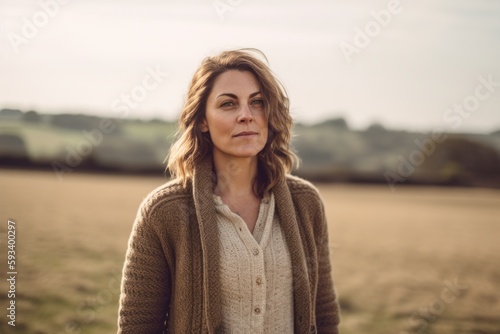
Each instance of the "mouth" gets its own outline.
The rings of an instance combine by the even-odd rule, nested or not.
[[[257,132],[249,131],[244,131],[246,132],[241,132],[233,136],[234,137],[245,137],[250,136],[257,135]]]

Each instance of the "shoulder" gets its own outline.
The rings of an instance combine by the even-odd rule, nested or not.
[[[299,206],[300,210],[311,211],[323,211],[323,202],[319,190],[310,182],[299,177],[292,175],[287,175],[286,180],[288,188],[295,206]]]
[[[287,185],[292,196],[293,197],[310,197],[314,199],[320,200],[320,194],[317,188],[310,182],[297,176],[292,175],[288,174],[286,178]]]
[[[327,223],[326,225],[325,207],[318,189],[310,182],[296,176],[291,175],[287,175],[286,181],[292,200],[298,222],[303,226],[308,226],[316,238],[318,245],[325,234]]]
[[[192,197],[191,187],[189,183],[185,188],[179,179],[173,179],[151,191],[143,200],[140,206],[141,212],[147,217],[159,209],[171,206],[179,206],[180,203],[184,203]]]
[[[310,182],[299,177],[294,175],[286,175],[286,182],[295,207],[301,212],[307,212],[310,214],[322,213],[324,209],[324,204],[318,189]]]

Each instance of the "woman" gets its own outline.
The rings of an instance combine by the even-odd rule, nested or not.
[[[288,174],[297,158],[289,147],[292,123],[285,91],[265,63],[257,57],[258,50],[237,50],[224,52],[204,60],[192,79],[180,120],[181,135],[170,150],[167,165],[174,179],[153,191],[141,204],[129,242],[122,280],[119,316],[119,333],[217,333],[338,333],[339,313],[331,276],[327,229],[323,205],[317,191],[310,183]]]

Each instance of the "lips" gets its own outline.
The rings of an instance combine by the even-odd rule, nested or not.
[[[248,136],[257,135],[257,132],[249,131],[244,131],[246,132],[241,132],[233,136],[236,137],[241,137]]]

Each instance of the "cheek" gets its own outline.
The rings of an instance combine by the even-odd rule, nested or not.
[[[264,142],[264,145],[268,142],[269,138],[269,132],[267,126],[264,131],[263,130],[264,134],[263,138]]]
[[[267,139],[268,135],[269,137],[268,128],[269,130],[269,126],[267,118],[266,118],[264,114],[261,118],[260,123],[261,124],[260,126],[262,129],[262,131]]]
[[[210,115],[213,116],[209,118],[209,125],[210,131],[212,138],[212,140],[219,141],[225,140],[225,137],[230,136],[233,128],[233,121],[227,117],[222,117],[219,115]]]
[[[233,121],[227,117],[219,117],[214,119],[213,124],[214,128],[217,129],[217,132],[222,135],[226,134],[231,132],[233,127]]]

